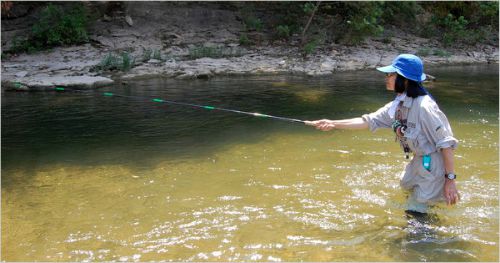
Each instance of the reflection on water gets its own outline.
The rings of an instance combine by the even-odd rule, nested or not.
[[[100,97],[101,91],[85,94],[63,93],[2,93],[2,260],[17,261],[498,261],[498,73],[496,67],[458,67],[429,70],[439,79],[429,88],[449,118],[460,146],[456,153],[456,164],[462,200],[456,207],[437,206],[428,218],[404,213],[405,194],[399,187],[400,174],[406,162],[390,131],[338,131],[323,133],[301,125],[232,114],[116,98]],[[309,78],[286,76],[219,78],[207,81],[178,81],[157,79],[131,82],[126,86],[119,85],[105,89],[116,93],[168,99],[304,119],[353,117],[375,110],[392,98],[392,94],[383,91],[383,77],[372,71],[337,74],[328,78]]]

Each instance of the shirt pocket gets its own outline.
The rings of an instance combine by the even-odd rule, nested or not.
[[[417,166],[416,170],[418,175],[426,179],[428,179],[433,178],[437,176],[436,169],[435,170],[436,164],[432,157],[431,159],[431,163],[430,170],[429,172],[423,165],[421,156],[420,158],[419,156],[419,162],[415,164]]]
[[[441,154],[437,152],[435,153],[430,154],[431,158],[430,165],[430,170],[427,170],[423,165],[423,157],[418,157],[418,164],[416,161],[415,165],[418,167],[416,169],[418,174],[423,177],[428,179],[433,178],[437,178],[442,177],[444,178],[445,171],[444,166],[444,161]]]

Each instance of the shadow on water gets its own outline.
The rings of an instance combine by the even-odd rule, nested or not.
[[[478,259],[474,254],[470,253],[473,244],[469,242],[445,233],[443,231],[446,227],[437,214],[428,213],[430,214],[406,211],[405,217],[407,224],[403,229],[404,233],[403,237],[396,239],[391,247],[394,251],[394,255],[401,255],[396,261],[408,261],[413,262],[418,261],[443,262],[441,261],[456,262],[465,262],[478,261]]]
[[[368,88],[372,96],[380,98],[380,103],[360,103],[356,106],[345,100],[345,96],[351,96],[363,102],[363,92],[344,88],[353,84],[353,76],[341,78],[335,85],[328,79],[307,79],[282,76],[239,79],[216,79],[208,81],[178,81],[161,79],[132,81],[126,86],[118,85],[87,93],[4,93],[2,107],[2,154],[2,169],[13,167],[35,168],[40,166],[60,163],[81,165],[124,164],[139,167],[147,167],[159,160],[193,158],[207,156],[233,144],[249,144],[258,142],[275,133],[284,132],[315,132],[311,128],[298,124],[229,113],[203,110],[182,106],[175,106],[147,101],[116,97],[110,98],[101,95],[105,92],[148,98],[158,97],[171,100],[257,112],[280,116],[304,119],[329,118],[358,115],[363,112],[376,109],[383,101],[380,83],[374,82]],[[280,81],[286,85],[271,85]]]
[[[393,94],[384,90],[383,77],[373,70],[341,73],[329,77],[311,78],[299,76],[266,76],[217,78],[209,80],[183,81],[160,78],[130,81],[127,85],[119,84],[85,94],[71,93],[29,93],[3,92],[2,100],[2,171],[19,168],[36,171],[39,167],[52,164],[79,165],[119,164],[145,169],[160,160],[182,160],[191,158],[206,157],[234,144],[249,144],[259,142],[276,133],[312,133],[316,130],[297,124],[228,113],[203,110],[114,97],[110,98],[102,96],[102,92],[112,92],[120,94],[153,98],[158,97],[171,100],[243,110],[299,119],[342,118],[356,117],[375,110],[391,100]],[[497,80],[490,71],[478,71],[486,74],[484,86],[465,87],[471,98],[487,95],[488,101],[471,102],[464,107],[458,103],[464,97],[453,93],[456,89],[446,85],[450,81],[455,81],[458,77],[436,68],[440,82],[436,82],[436,88],[430,89],[450,117],[467,115],[471,107],[498,107],[498,89],[490,88]],[[463,68],[459,78],[466,82],[475,73]],[[497,118],[497,114],[490,116],[481,111],[482,116]]]

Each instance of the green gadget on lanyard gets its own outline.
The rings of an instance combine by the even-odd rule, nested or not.
[[[423,166],[426,170],[430,171],[431,162],[431,158],[430,155],[424,155],[422,159],[423,161]]]

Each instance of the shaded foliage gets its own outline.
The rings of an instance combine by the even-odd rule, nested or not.
[[[436,38],[446,45],[453,43],[474,44],[479,42],[493,44],[498,43],[498,2],[493,1],[485,2],[426,2],[404,1],[372,1],[366,2],[337,1],[333,2],[322,2],[313,21],[313,28],[308,34],[317,35],[322,31],[326,41],[355,45],[361,43],[366,37],[379,36],[384,32],[385,28],[393,26],[400,29],[426,37]],[[307,18],[316,2],[303,2],[287,1],[285,2],[268,3],[270,12],[272,11],[275,18],[274,26],[277,39],[287,39],[300,32],[306,23]]]
[[[317,1],[279,1],[273,2],[257,1],[243,2],[192,2],[194,3],[174,2],[164,5],[181,6],[199,5],[214,6],[235,11],[244,28],[239,37],[240,45],[258,45],[264,40],[270,39],[299,45],[305,53],[310,54],[324,43],[338,43],[350,45],[361,44],[368,37],[382,36],[383,43],[390,43],[390,38],[396,31],[386,30],[395,28],[429,38],[437,39],[445,45],[486,43],[498,46],[499,14],[499,1],[483,1],[479,2],[465,1],[424,1],[420,2],[410,1],[333,1],[321,2],[320,6]],[[88,42],[88,25],[92,17],[81,2],[60,4],[49,3],[38,16],[38,21],[34,24],[29,37],[13,39],[13,53],[35,51],[58,46],[63,46]],[[195,57],[202,56],[221,56],[218,50],[201,49],[193,51]],[[7,15],[17,3],[9,1],[2,1],[2,14]],[[116,6],[122,8],[123,2],[116,2]],[[145,57],[152,58],[155,54],[145,54]],[[113,13],[106,9],[104,13]]]
[[[34,24],[31,30],[31,34],[27,38],[23,39],[15,38],[13,41],[13,51],[17,53],[26,51],[31,52],[50,48],[56,46],[60,46],[84,43],[88,41],[87,26],[89,21],[87,12],[81,3],[75,3],[68,10],[64,10],[61,6],[50,4],[44,8],[40,15],[38,22]]]

